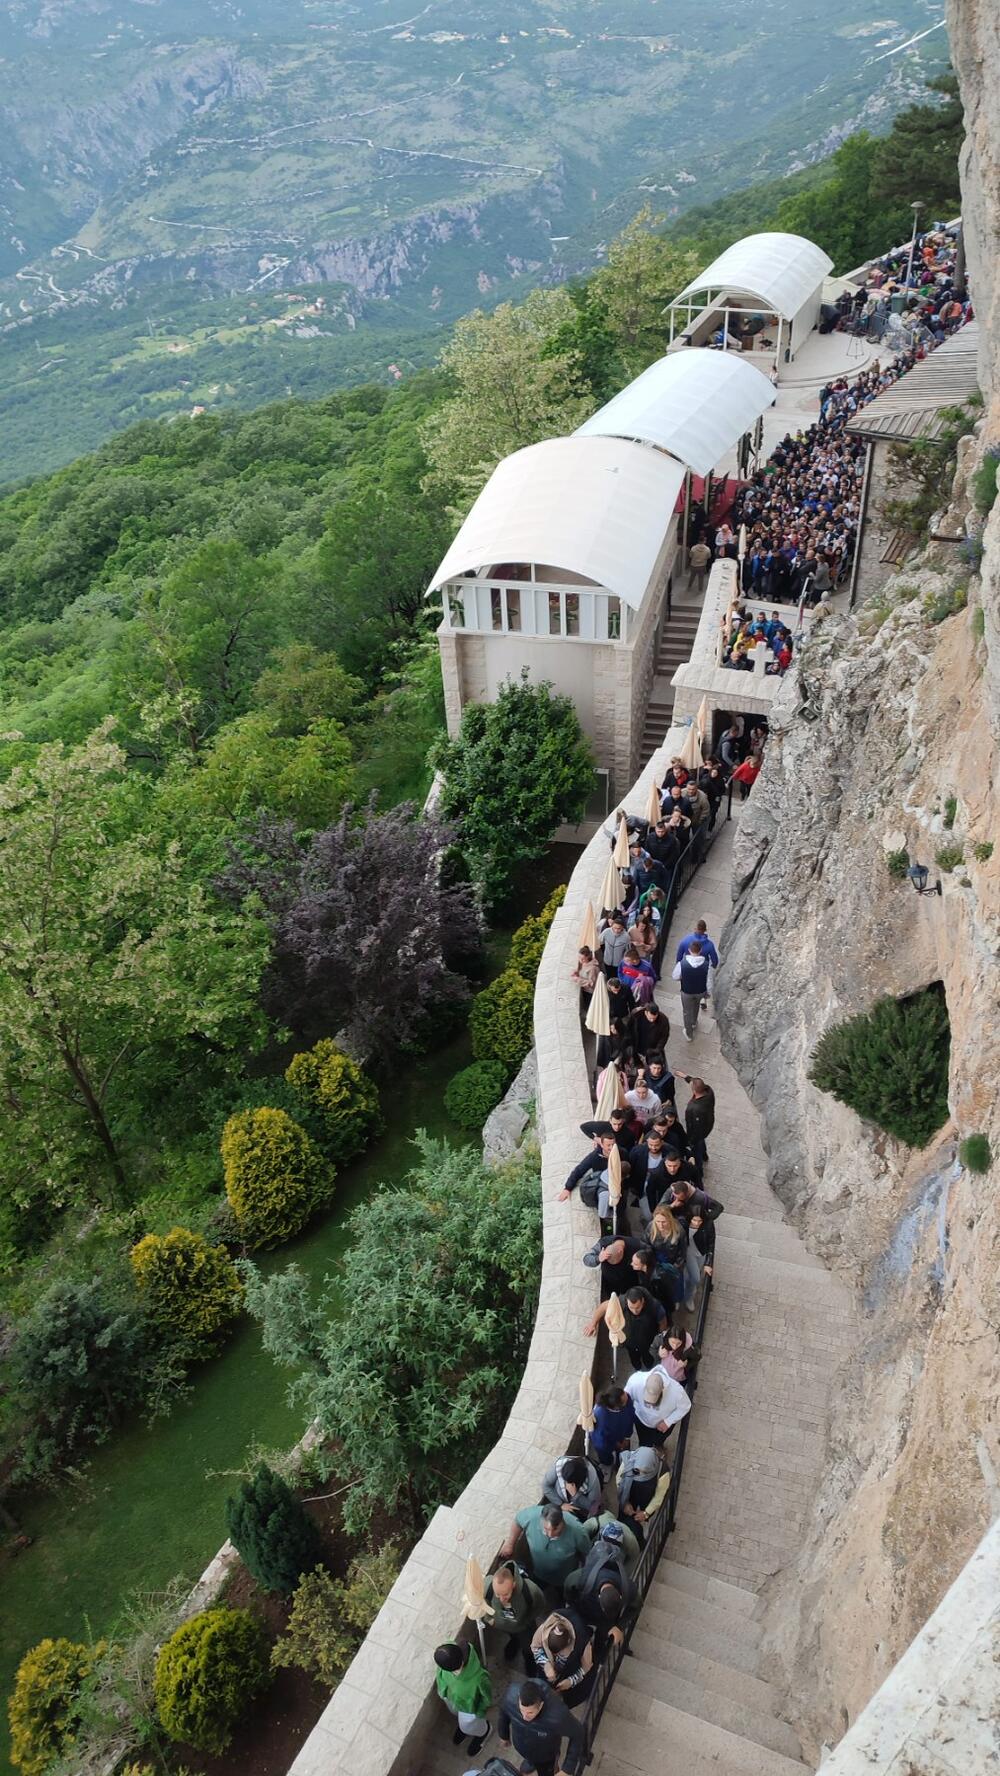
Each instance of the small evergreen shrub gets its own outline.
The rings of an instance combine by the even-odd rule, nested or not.
[[[529,916],[513,933],[507,967],[533,985],[541,958],[555,915],[565,898],[566,886],[561,884],[552,893],[538,914]]]
[[[212,1245],[201,1235],[177,1226],[164,1236],[149,1234],[131,1249],[130,1260],[138,1292],[151,1320],[180,1345],[187,1356],[202,1357],[209,1356],[241,1309],[242,1288],[234,1267],[221,1245]]]
[[[77,1736],[80,1723],[79,1706],[81,1695],[103,1650],[102,1644],[93,1647],[64,1638],[45,1638],[24,1656],[19,1665],[8,1705],[11,1762],[26,1776],[42,1776],[51,1764],[68,1753]]]
[[[226,1191],[241,1237],[255,1247],[279,1243],[293,1236],[332,1192],[333,1171],[303,1128],[284,1111],[264,1107],[237,1113],[226,1122],[222,1135],[221,1148]]]
[[[950,1029],[944,997],[939,988],[931,987],[905,1000],[884,998],[869,1012],[850,1018],[826,1031],[814,1050],[809,1076],[813,1083],[898,1139],[913,1147],[922,1148],[948,1117],[947,1093]]]
[[[953,830],[958,808],[957,798],[952,794],[945,799],[943,813],[943,825],[946,830]]]
[[[154,1683],[155,1702],[161,1725],[171,1739],[217,1755],[224,1751],[248,1702],[264,1686],[268,1670],[265,1632],[259,1623],[245,1610],[217,1607],[203,1611],[180,1625],[161,1649],[157,1659]]]
[[[938,848],[935,854],[936,862],[943,872],[950,872],[964,861],[964,850],[960,843],[951,843]]]
[[[973,845],[973,854],[978,862],[986,862],[992,857],[994,848],[993,842],[989,841],[981,841]]]
[[[985,516],[990,513],[996,498],[999,461],[997,448],[993,447],[986,455],[974,474],[972,480],[973,501],[979,513]]]
[[[477,1061],[457,1072],[448,1083],[444,1095],[444,1106],[448,1115],[463,1128],[471,1130],[480,1129],[491,1111],[503,1096],[509,1076],[507,1067],[500,1061]]]
[[[909,866],[909,852],[904,848],[889,852],[886,856],[887,867],[890,874],[894,879],[905,879]]]
[[[301,1575],[316,1565],[322,1555],[318,1530],[286,1482],[262,1462],[251,1479],[243,1482],[237,1495],[226,1500],[226,1519],[228,1534],[245,1565],[264,1590],[289,1596]]]
[[[475,1059],[499,1061],[514,1075],[530,1048],[533,1037],[533,987],[520,975],[508,968],[474,998],[470,1016],[470,1032]]]
[[[967,1137],[959,1143],[959,1158],[962,1165],[966,1170],[979,1174],[987,1172],[992,1162],[990,1145],[987,1137],[979,1132]]]
[[[300,1667],[328,1688],[333,1688],[379,1611],[398,1574],[400,1563],[398,1549],[391,1543],[374,1552],[360,1556],[351,1563],[345,1582],[337,1581],[321,1568],[303,1575],[294,1595],[286,1633],[272,1648],[272,1668]]]
[[[985,613],[982,606],[977,606],[972,613],[972,630],[974,638],[978,641],[984,639],[985,629]]]
[[[293,1056],[284,1077],[291,1088],[320,1120],[325,1137],[341,1161],[353,1158],[367,1143],[379,1106],[377,1090],[360,1066],[329,1039],[322,1039],[310,1050]]]

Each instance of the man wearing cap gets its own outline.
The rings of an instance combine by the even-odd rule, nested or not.
[[[674,1425],[684,1418],[690,1410],[691,1403],[686,1391],[659,1367],[645,1372],[637,1371],[624,1383],[625,1391],[633,1402],[636,1418],[636,1431],[640,1446],[661,1448]]]
[[[608,1510],[587,1525],[588,1532],[593,1536],[593,1546],[580,1572],[581,1585],[585,1575],[592,1572],[601,1560],[610,1561],[620,1566],[623,1571],[629,1575],[633,1574],[639,1562],[641,1551],[639,1543],[631,1529]],[[574,1576],[574,1587],[577,1582]]]

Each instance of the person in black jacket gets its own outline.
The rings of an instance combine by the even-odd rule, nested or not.
[[[636,1057],[640,1059],[654,1052],[665,1053],[670,1031],[669,1018],[652,1002],[633,1013],[630,1022],[631,1041]]]
[[[664,1169],[651,1183],[647,1172],[647,1183],[642,1195],[650,1218],[657,1203],[665,1197],[671,1198],[673,1193],[680,1188],[693,1186],[697,1181],[694,1165],[684,1158],[674,1148],[664,1148]]]
[[[619,1148],[623,1159],[627,1160],[634,1142],[634,1135],[630,1125],[630,1119],[627,1111],[622,1108],[612,1109],[608,1122],[593,1120],[580,1125],[581,1133],[595,1139],[600,1135],[609,1133]]]
[[[642,1142],[632,1147],[629,1154],[629,1169],[628,1184],[630,1200],[639,1203],[648,1190],[659,1200],[670,1184],[673,1174],[668,1174],[666,1168],[666,1153],[661,1136],[654,1129],[650,1129]]]
[[[654,1131],[660,1135],[665,1148],[669,1148],[678,1153],[684,1159],[690,1158],[690,1149],[685,1129],[678,1116],[675,1104],[663,1104],[661,1114],[654,1119],[652,1127],[647,1133],[647,1142],[650,1134]]]
[[[699,1182],[705,1165],[708,1161],[707,1138],[714,1128],[715,1110],[714,1091],[703,1079],[678,1072],[678,1076],[691,1086],[691,1095],[685,1110],[685,1125],[693,1157],[698,1170]]]
[[[522,1772],[535,1772],[537,1776],[554,1776],[558,1766],[568,1776],[578,1776],[586,1744],[584,1723],[572,1713],[560,1696],[537,1680],[530,1679],[509,1686],[500,1705],[498,1723],[498,1737],[501,1746],[506,1749],[512,1744],[523,1760]],[[559,1762],[563,1739],[570,1741],[566,1757]]]

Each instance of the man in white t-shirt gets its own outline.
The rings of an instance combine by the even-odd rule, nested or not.
[[[648,1371],[638,1371],[632,1374],[624,1384],[624,1388],[632,1402],[635,1411],[637,1436],[640,1446],[661,1448],[674,1425],[686,1416],[691,1407],[690,1398],[683,1387],[659,1366]]]

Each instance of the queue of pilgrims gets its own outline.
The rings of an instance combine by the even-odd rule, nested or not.
[[[710,996],[719,951],[703,919],[665,953],[662,938],[670,873],[690,849],[703,847],[731,778],[745,764],[755,776],[766,735],[735,718],[713,757],[694,773],[675,757],[663,781],[659,821],[628,818],[630,864],[619,871],[620,904],[603,909],[596,952],[585,945],[573,973],[584,1015],[602,972],[611,1004],[610,1036],[598,1039],[595,1098],[600,1100],[605,1067],[617,1067],[624,1100],[606,1117],[581,1124],[582,1154],[557,1195],[562,1202],[576,1195],[594,1213],[596,1237],[581,1262],[600,1273],[600,1302],[582,1330],[594,1337],[609,1319],[622,1338],[611,1380],[598,1395],[584,1453],[560,1457],[539,1478],[538,1497],[516,1511],[483,1595],[492,1614],[486,1631],[511,1673],[499,1692],[471,1636],[444,1643],[435,1652],[437,1693],[454,1719],[453,1742],[475,1759],[494,1733],[488,1776],[519,1769],[523,1776],[576,1776],[587,1753],[584,1709],[604,1660],[623,1641],[639,1601],[634,1576],[651,1523],[666,1502],[676,1430],[690,1411],[700,1353],[691,1331],[703,1277],[713,1273],[717,1221],[724,1207],[704,1186],[716,1106],[711,1085],[669,1063],[670,1020],[652,996],[663,965],[680,984],[683,1037],[691,1041]],[[613,1206],[612,1152],[617,1149],[622,1198]],[[623,813],[619,810],[606,833],[614,846]],[[677,1107],[676,1081],[687,1088],[683,1117]]]

